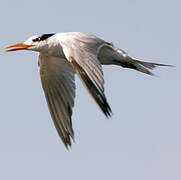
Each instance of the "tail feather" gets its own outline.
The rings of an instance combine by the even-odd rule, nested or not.
[[[174,67],[171,65],[162,64],[149,62],[142,61],[138,59],[134,59],[133,58],[134,62],[136,62],[142,65],[147,68],[152,69],[156,68],[157,66],[161,66]]]
[[[129,57],[129,61],[128,59],[129,65],[130,63],[132,67],[127,67],[130,68],[134,69],[143,73],[145,73],[149,75],[155,75],[150,71],[149,70],[149,69],[152,70],[155,68],[159,66],[163,66],[172,67],[172,65],[170,65],[155,63],[142,61],[140,60],[135,58]]]
[[[155,75],[153,73],[144,67],[139,64],[135,64],[135,70],[136,70],[149,75]]]

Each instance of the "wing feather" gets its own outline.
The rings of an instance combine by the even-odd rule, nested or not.
[[[94,84],[86,73],[81,66],[79,66],[75,60],[73,59],[75,58],[70,57],[71,61],[72,64],[77,73],[85,86],[90,94],[93,98],[97,104],[106,116],[107,117],[111,116],[111,114],[112,112],[110,107],[108,103],[107,102],[106,98],[104,94],[104,92],[100,92]]]
[[[47,102],[50,112],[51,115],[55,126],[57,131],[63,142],[66,147],[69,145],[71,145],[70,137],[68,133],[65,130],[63,123],[60,121],[59,120],[59,115],[58,115],[56,106],[53,100],[53,98],[50,92],[49,93],[45,93],[45,94],[47,101]]]
[[[63,52],[66,58],[72,65],[82,81],[86,88],[106,116],[109,117],[111,114],[111,109],[106,99],[104,92],[104,81],[102,67],[100,62],[98,59],[98,54],[99,50],[105,43],[104,41],[94,36],[92,36],[80,33],[73,33],[69,34],[60,34],[58,38],[62,47]]]
[[[46,99],[49,109],[52,118],[59,135],[61,138],[63,142],[66,147],[71,146],[71,138],[74,139],[74,133],[72,127],[71,114],[72,116],[72,109],[74,105],[75,91],[74,73],[75,73],[70,63],[65,59],[48,56],[42,55],[44,54],[39,54],[40,75],[43,89],[45,94]]]

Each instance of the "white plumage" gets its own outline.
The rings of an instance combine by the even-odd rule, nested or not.
[[[123,67],[130,68],[150,75],[154,75],[147,69],[152,69],[158,66],[166,66],[168,65],[145,62],[130,56],[125,52],[112,44],[94,36],[78,32],[70,32],[68,33],[60,33],[39,35],[31,37],[26,41],[22,43],[19,43],[6,47],[6,51],[27,50],[37,51],[39,54],[38,62],[40,69],[40,74],[42,85],[51,115],[58,133],[66,147],[71,146],[71,138],[74,139],[74,135],[71,118],[72,114],[72,109],[74,105],[75,91],[75,86],[74,76],[75,71],[99,107],[107,117],[111,116],[111,109],[106,99],[104,92],[104,80],[103,76],[102,65],[118,65]]]

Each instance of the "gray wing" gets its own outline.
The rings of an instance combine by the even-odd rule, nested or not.
[[[90,94],[103,112],[107,117],[111,116],[111,109],[106,99],[104,92],[104,82],[102,68],[100,62],[97,58],[97,57],[99,50],[104,43],[102,40],[93,36],[88,35],[78,33],[80,34],[75,34],[72,36],[65,37],[60,40],[61,45],[64,53],[67,59],[72,65],[77,73]]]
[[[65,59],[58,58],[47,56],[45,56],[41,54],[39,54],[39,58],[40,74],[42,85],[51,116],[52,118],[59,135],[61,138],[63,142],[66,147],[71,146],[71,141],[70,137],[74,138],[74,133],[72,127],[71,114],[72,116],[72,109],[74,105],[75,92],[75,88],[74,75],[75,73],[70,63]]]

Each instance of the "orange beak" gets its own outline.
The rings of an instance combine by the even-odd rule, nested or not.
[[[27,45],[22,42],[20,43],[16,43],[16,44],[5,47],[6,50],[7,48],[6,52],[15,51],[20,50],[24,50],[29,49],[27,48],[34,46],[32,45]],[[14,49],[9,49],[9,48],[13,48]]]

